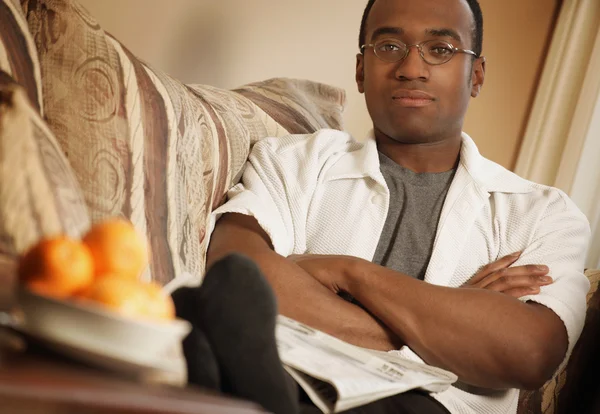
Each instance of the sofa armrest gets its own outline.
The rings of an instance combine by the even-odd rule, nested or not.
[[[584,329],[575,347],[567,365],[539,390],[521,392],[519,401],[518,414],[556,414],[595,413],[600,405],[600,383],[597,379],[600,368],[600,311],[600,270],[587,270],[586,275],[590,281],[591,287],[587,297],[588,307]]]

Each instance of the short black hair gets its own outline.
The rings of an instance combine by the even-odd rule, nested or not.
[[[471,9],[474,17],[475,25],[473,32],[473,51],[480,57],[483,49],[483,15],[481,7],[478,0],[466,0]],[[371,10],[376,0],[369,0],[363,14],[360,30],[359,39],[359,48],[366,43],[366,23]]]

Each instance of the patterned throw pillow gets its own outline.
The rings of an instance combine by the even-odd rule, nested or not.
[[[86,206],[76,178],[54,137],[30,102],[25,90],[4,72],[0,70],[0,256],[14,258],[43,236],[63,234],[79,237],[89,226],[89,219]]]
[[[222,203],[227,190],[238,180],[252,144],[262,137],[314,131],[323,127],[340,128],[345,95],[342,90],[312,82],[278,79],[246,86],[234,92],[202,85],[185,85],[136,59],[123,45],[106,33],[85,9],[72,0],[21,0],[40,58],[47,121],[57,137],[80,181],[93,222],[109,216],[122,216],[130,219],[139,231],[148,237],[152,254],[150,267],[144,277],[164,284],[187,271],[199,279],[204,273],[207,240],[205,229],[210,212]]]
[[[39,112],[41,112],[41,85],[39,61],[33,40],[29,33],[26,20],[18,0],[0,0],[0,69],[13,78],[19,84],[23,86],[30,101]]]
[[[539,390],[521,392],[518,414],[558,414],[593,413],[600,405],[600,384],[597,379],[600,371],[600,312],[600,270],[590,270],[585,273],[591,283],[591,287],[587,297],[588,307],[584,329],[580,338],[575,347],[567,365],[561,370]]]

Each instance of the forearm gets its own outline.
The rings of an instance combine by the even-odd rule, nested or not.
[[[326,288],[296,264],[274,252],[263,239],[250,230],[235,225],[235,221],[230,218],[220,224],[213,234],[208,255],[208,266],[227,254],[237,252],[245,255],[254,260],[260,268],[276,294],[280,313],[353,344],[367,348],[385,351],[402,347],[398,337],[373,316],[361,308],[344,300]]]
[[[552,373],[564,356],[567,345],[566,331],[556,315],[543,306],[523,303],[515,299],[499,293],[480,289],[457,289],[435,286],[361,260],[352,270],[350,293],[400,337],[414,351],[429,364],[447,369],[457,374],[462,381],[476,386],[490,388],[534,388]]]

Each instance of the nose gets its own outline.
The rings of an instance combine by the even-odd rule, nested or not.
[[[408,54],[403,60],[399,62],[395,74],[397,79],[402,80],[427,80],[429,77],[429,65],[422,59],[420,47],[416,45],[413,45],[408,47]]]

